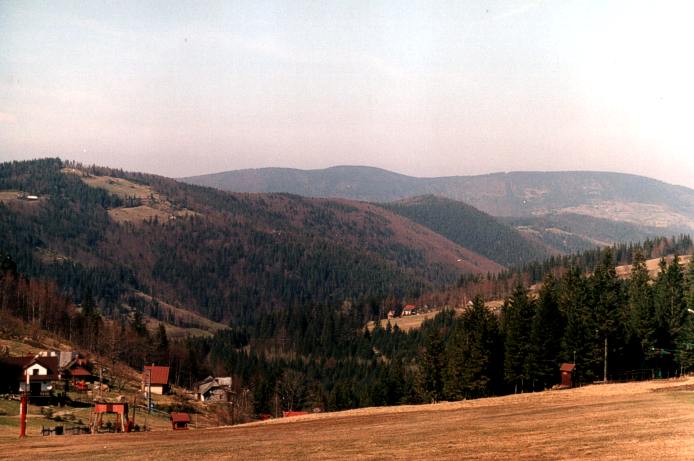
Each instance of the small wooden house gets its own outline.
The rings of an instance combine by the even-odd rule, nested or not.
[[[171,412],[170,418],[172,425],[172,430],[188,430],[188,425],[191,421],[188,413],[176,412]]]
[[[168,394],[170,389],[169,382],[169,372],[170,368],[167,366],[158,366],[153,365],[149,366],[145,366],[143,370],[142,379],[143,392],[147,393],[151,387],[151,394],[163,395]]]
[[[575,364],[571,363],[563,363],[560,367],[561,379],[561,383],[560,388],[573,388],[573,374],[575,370]]]

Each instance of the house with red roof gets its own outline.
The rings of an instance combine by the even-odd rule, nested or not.
[[[88,369],[88,360],[76,352],[54,351],[42,351],[35,355],[14,357],[6,356],[0,357],[0,393],[19,393],[25,391],[28,373],[29,377],[29,392],[31,396],[48,396],[58,390],[67,390],[67,387],[58,387],[61,383],[67,385],[70,379],[78,379],[83,382],[94,380]]]
[[[402,312],[402,316],[406,316],[415,315],[417,314],[417,308],[415,305],[409,304],[405,306],[404,305]]]
[[[163,395],[168,394],[170,389],[169,378],[170,367],[166,366],[160,366],[152,365],[150,366],[145,366],[143,370],[142,378],[143,392],[147,393],[151,389],[151,394]]]

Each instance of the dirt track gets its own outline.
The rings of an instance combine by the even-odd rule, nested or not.
[[[137,459],[183,460],[198,459],[495,459],[694,459],[694,379],[592,386],[579,389],[430,405],[355,410],[346,412],[318,415],[225,428],[180,432],[89,436],[37,437],[0,445],[0,459],[64,460],[87,459],[110,460]]]

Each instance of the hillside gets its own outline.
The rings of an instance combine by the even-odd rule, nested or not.
[[[53,159],[0,164],[0,232],[7,237],[0,242],[0,251],[11,255],[24,275],[53,278],[64,291],[79,302],[88,287],[107,312],[121,309],[123,303],[133,305],[133,295],[142,292],[170,305],[181,306],[217,321],[252,319],[258,312],[295,303],[326,303],[337,306],[346,299],[416,295],[426,289],[455,281],[461,274],[497,272],[502,266],[417,224],[380,207],[364,203],[301,197],[287,194],[231,194],[176,182],[166,178],[98,168],[84,169]],[[26,200],[25,195],[38,195],[38,200]]]
[[[652,459],[685,460],[694,458],[694,381],[690,378],[679,380],[667,380],[593,386],[567,390],[520,394],[502,397],[427,405],[372,408],[291,418],[224,428],[176,432],[164,431],[146,433],[72,437],[33,437],[23,441],[0,440],[0,459],[20,459],[30,456],[55,460],[92,459],[151,459],[152,454],[171,460],[183,460],[203,454],[213,459],[321,459],[474,459],[478,460],[507,459],[620,459],[647,460]]]
[[[665,230],[686,230],[694,228],[694,191],[685,187],[675,186],[649,178],[619,173],[597,172],[523,172],[499,173],[476,176],[461,176],[430,178],[410,177],[371,167],[341,166],[318,170],[299,170],[276,168],[241,170],[186,178],[182,181],[238,192],[289,192],[305,196],[338,197],[379,202],[393,201],[415,196],[433,194],[468,203],[478,209],[494,216],[526,217],[554,213],[570,213],[628,223]]]
[[[608,246],[618,242],[638,242],[661,235],[675,235],[679,233],[679,229],[655,227],[573,213],[549,213],[544,215],[515,218],[498,218],[501,222],[513,227],[526,238],[560,253],[567,254],[588,250],[600,246]]]
[[[545,259],[550,254],[547,247],[527,239],[517,231],[469,205],[445,198],[428,195],[406,199],[381,206],[433,230],[452,241],[483,255],[505,266],[516,265],[535,260]]]

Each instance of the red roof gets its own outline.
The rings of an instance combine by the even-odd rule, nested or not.
[[[575,368],[575,364],[569,363],[563,363],[560,368],[560,371],[563,372],[573,372]]]
[[[190,418],[189,414],[185,413],[177,412],[172,412],[170,415],[171,421],[175,423],[190,423]]]
[[[81,367],[76,367],[71,370],[70,371],[71,376],[75,377],[82,376],[93,376],[90,372],[85,369]]]
[[[10,366],[23,368],[33,360],[35,356],[22,356],[14,357],[8,356],[0,357],[0,363],[6,364]]]
[[[415,310],[416,308],[416,306],[411,304],[406,305],[403,309],[404,310]]]
[[[151,373],[151,385],[164,385],[168,384],[169,376],[169,366],[153,366],[145,366],[143,373],[143,379],[146,383],[147,376],[146,375],[149,369]]]

